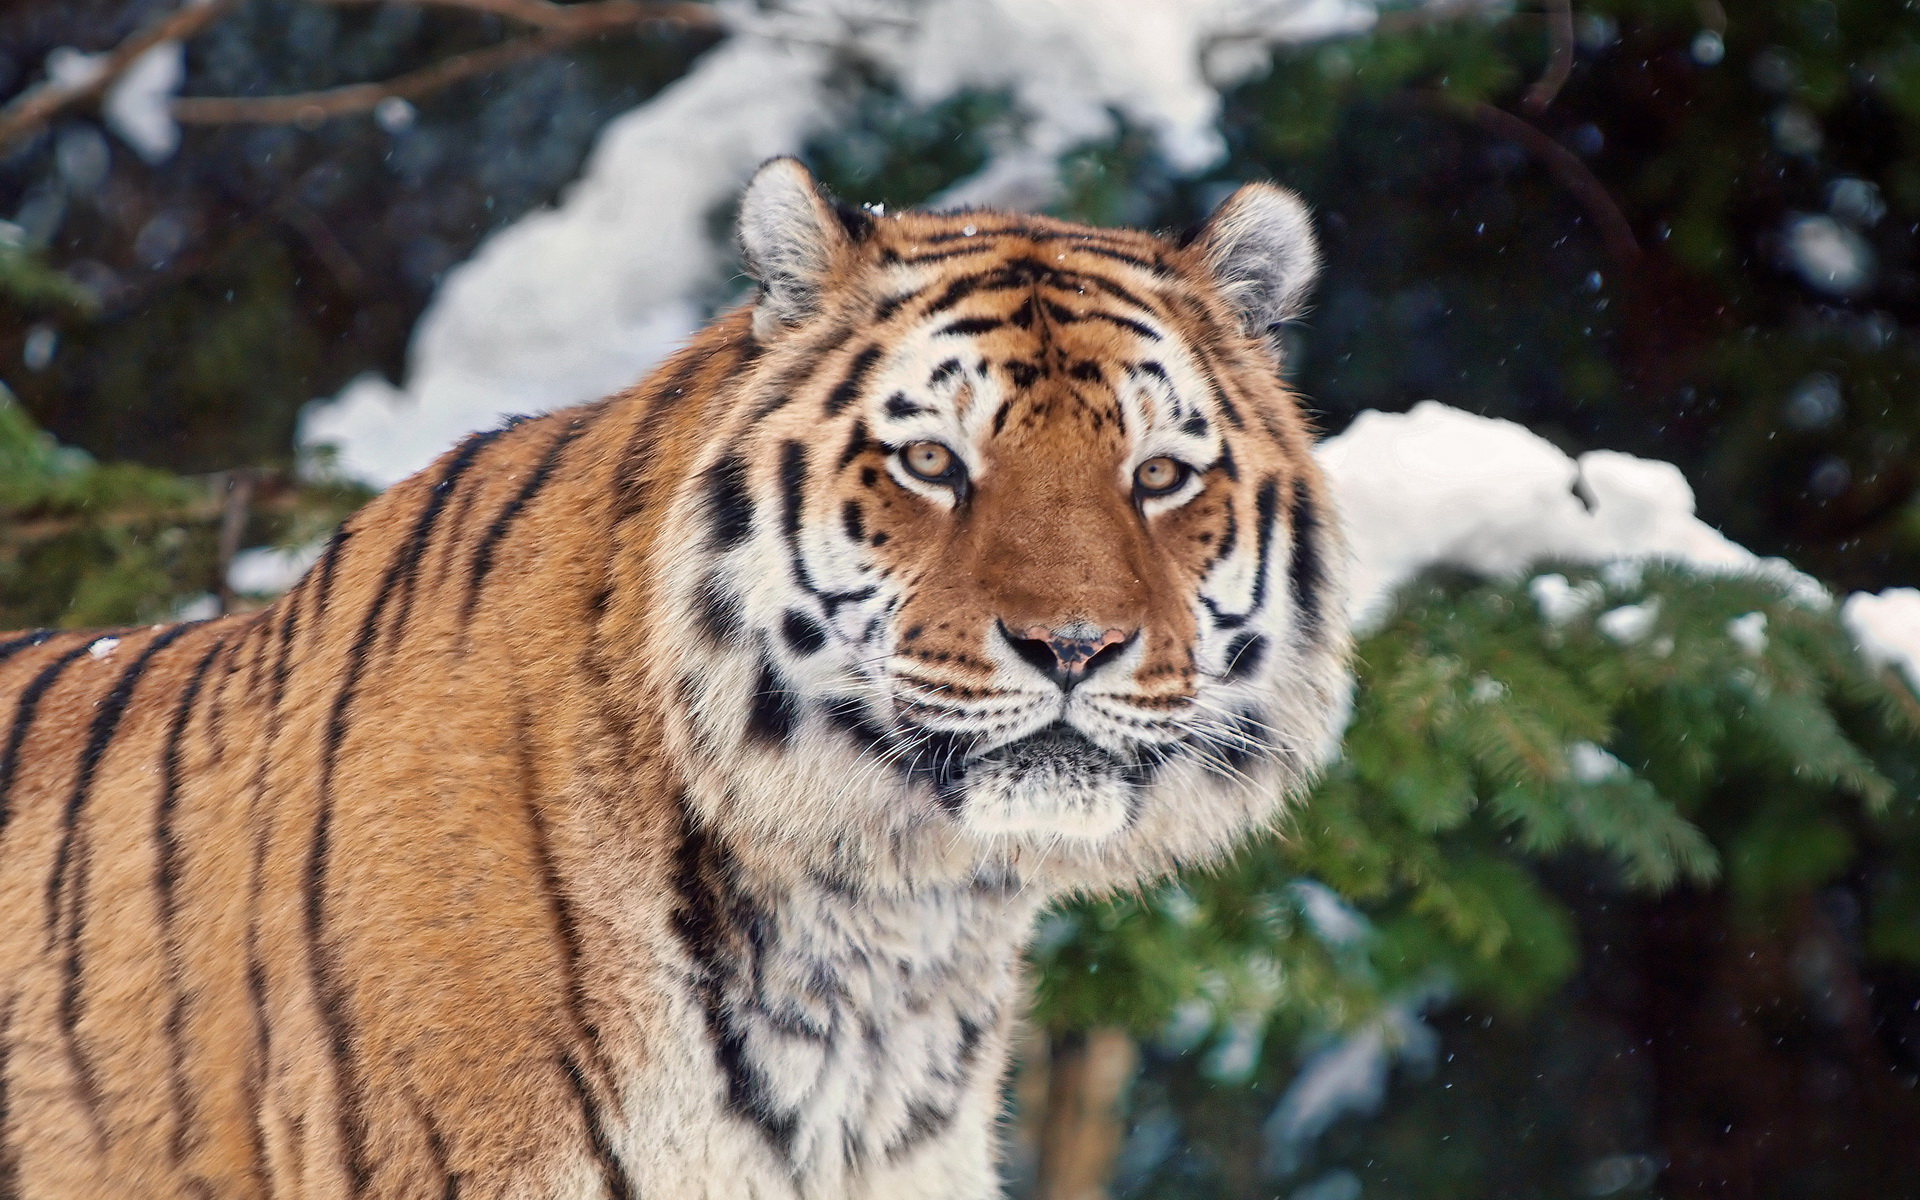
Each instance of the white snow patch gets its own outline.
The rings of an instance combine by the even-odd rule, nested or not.
[[[1060,154],[1114,133],[1116,112],[1154,133],[1167,159],[1183,171],[1207,166],[1221,154],[1218,95],[1201,60],[1223,44],[1256,47],[1362,29],[1374,20],[1368,0],[920,0],[910,7],[873,0],[789,0],[767,12],[736,2],[720,8],[734,32],[685,77],[605,128],[581,178],[556,208],[532,214],[489,238],[472,259],[450,273],[415,330],[404,387],[366,376],[306,412],[299,437],[304,446],[333,445],[345,474],[383,487],[412,473],[462,436],[512,413],[541,411],[605,395],[631,385],[695,329],[732,289],[719,275],[724,258],[709,236],[709,216],[734,198],[755,165],[796,149],[835,116],[830,79],[840,60],[864,60],[895,79],[908,97],[928,105],[964,90],[1005,90],[1017,106],[1022,135],[940,201],[1033,208],[1056,195]]]
[[[1317,937],[1326,944],[1337,947],[1352,944],[1370,933],[1371,926],[1367,919],[1334,890],[1318,880],[1302,878],[1289,885],[1300,907]]]
[[[90,54],[69,46],[54,48],[48,53],[44,63],[48,83],[54,87],[67,88],[85,88],[97,81],[105,70],[107,54]]]
[[[1604,588],[1591,580],[1576,586],[1571,584],[1565,576],[1558,573],[1549,573],[1534,577],[1529,583],[1528,591],[1536,606],[1550,625],[1562,625],[1588,611],[1604,597]]]
[[[172,115],[171,102],[184,78],[184,47],[179,41],[169,40],[157,43],[130,64],[107,92],[102,106],[105,123],[151,165],[170,158],[180,143],[180,130]]]
[[[1863,656],[1876,667],[1893,667],[1903,672],[1910,686],[1920,693],[1920,588],[1894,588],[1875,594],[1860,592],[1852,594],[1843,605],[1840,616]]]
[[[1642,640],[1651,630],[1660,612],[1660,603],[1657,597],[1642,603],[1617,607],[1601,615],[1594,623],[1605,636],[1622,645],[1634,644]]]
[[[88,655],[95,660],[103,660],[111,655],[120,643],[120,639],[115,637],[101,637],[88,646]]]
[[[1473,415],[1427,400],[1406,414],[1362,413],[1344,433],[1323,443],[1318,454],[1344,518],[1352,556],[1351,609],[1363,630],[1383,617],[1397,588],[1426,568],[1447,564],[1499,578],[1518,578],[1532,563],[1555,559],[1577,562],[1673,560],[1707,572],[1757,572],[1786,585],[1800,602],[1819,607],[1831,603],[1821,585],[1780,559],[1761,559],[1696,518],[1692,490],[1674,465],[1609,451],[1592,451],[1575,459],[1516,423]],[[1578,615],[1564,577],[1540,576],[1531,590],[1549,621]]]
[[[1726,631],[1729,638],[1748,654],[1756,656],[1763,654],[1768,645],[1767,627],[1768,619],[1765,611],[1756,611],[1729,619],[1726,625]]]
[[[1570,745],[1567,751],[1568,767],[1574,779],[1581,783],[1591,785],[1630,775],[1630,770],[1623,761],[1603,748],[1589,741],[1578,741]]]
[[[261,547],[244,550],[235,555],[228,568],[227,585],[232,592],[245,595],[277,595],[295,584],[319,558],[327,543],[323,540],[305,546],[289,549]]]
[[[1430,1065],[1438,1044],[1437,1033],[1420,1018],[1422,1009],[1443,997],[1435,989],[1387,1005],[1377,1017],[1308,1058],[1263,1126],[1262,1135],[1266,1145],[1266,1172],[1271,1175],[1285,1174],[1297,1164],[1300,1152],[1344,1114],[1375,1112],[1384,1098],[1388,1072],[1396,1057]]]

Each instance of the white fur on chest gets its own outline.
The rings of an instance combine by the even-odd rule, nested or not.
[[[678,964],[663,964],[670,1017],[658,1050],[626,1090],[638,1176],[653,1194],[693,1197],[874,1197],[954,1200],[998,1194],[994,1126],[1011,1021],[1020,1002],[1019,960],[1039,900],[990,886],[955,886],[906,895],[860,894],[814,878],[772,885],[747,878],[735,860],[704,842],[683,857],[676,935],[687,954]]]

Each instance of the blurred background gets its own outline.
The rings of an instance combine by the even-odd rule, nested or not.
[[[1214,872],[1048,917],[1034,951],[1036,1014],[1008,1092],[1009,1190],[1033,1198],[1920,1197],[1920,595],[1892,590],[1920,582],[1920,12],[1907,0],[1433,0],[778,0],[713,4],[602,0],[18,0],[0,19],[0,628],[146,622],[259,605],[294,578],[338,519],[474,427],[619,389],[747,288],[728,243],[734,197],[757,161],[797,152],[845,199],[879,205],[990,203],[1171,230],[1195,223],[1241,180],[1279,179],[1314,206],[1328,264],[1311,315],[1292,332],[1287,371],[1330,439],[1429,401],[1525,427],[1539,463],[1610,449],[1679,467],[1706,527],[1804,571],[1711,569],[1668,548],[1540,543],[1530,562],[1493,567],[1484,547],[1417,554],[1366,617],[1347,752],[1284,830]]]

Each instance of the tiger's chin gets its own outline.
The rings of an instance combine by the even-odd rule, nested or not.
[[[959,820],[968,831],[983,838],[1034,837],[1098,840],[1121,831],[1133,818],[1137,789],[1124,765],[1112,755],[1075,731],[1055,726],[995,750],[970,765],[960,788]]]

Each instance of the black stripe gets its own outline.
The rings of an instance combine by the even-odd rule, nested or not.
[[[798,539],[804,500],[804,487],[806,467],[806,450],[804,445],[795,439],[783,443],[780,474],[782,493],[782,530],[803,586],[810,591],[815,590],[800,559]]]
[[[32,725],[38,703],[69,664],[86,652],[93,642],[85,641],[67,651],[41,670],[20,693],[13,721],[4,751],[0,756],[0,832],[4,832],[11,815],[10,795],[17,768],[20,750]]]
[[[0,664],[8,659],[22,651],[42,644],[54,635],[54,631],[42,629],[33,631],[4,642],[0,642]]]
[[[956,336],[977,335],[999,329],[1006,323],[1003,319],[995,317],[973,317],[954,320],[934,331],[934,336]]]
[[[728,1109],[755,1126],[780,1156],[791,1159],[798,1113],[779,1109],[748,1056],[744,1032],[735,1024],[726,996],[728,982],[756,969],[754,950],[764,939],[768,918],[738,883],[728,851],[695,823],[683,794],[680,799],[682,829],[676,864],[674,926],[691,965],[692,982],[701,1005],[716,1064],[726,1082]]]
[[[473,553],[462,610],[462,621],[469,620],[476,606],[480,590],[493,566],[496,549],[527,505],[546,486],[563,451],[590,422],[590,416],[605,411],[600,409],[591,414],[582,413],[571,418],[553,440],[532,473],[517,492],[499,512],[486,530]]]
[[[1258,557],[1255,569],[1253,593],[1246,611],[1238,614],[1222,613],[1211,600],[1203,596],[1202,600],[1212,615],[1216,629],[1238,628],[1264,607],[1268,585],[1268,562],[1271,552],[1272,530],[1278,514],[1278,496],[1276,481],[1270,476],[1262,482],[1256,497],[1256,518],[1254,534]]]
[[[162,787],[155,818],[156,869],[155,882],[160,939],[171,996],[165,1026],[169,1049],[168,1064],[170,1105],[175,1124],[169,1143],[171,1159],[177,1164],[185,1158],[194,1112],[193,1099],[186,1083],[184,1030],[187,993],[180,960],[182,952],[177,935],[175,889],[180,876],[179,849],[173,833],[174,812],[178,802],[181,772],[181,742],[210,666],[226,643],[219,637],[194,668],[174,710],[162,753]]]
[[[445,1177],[441,1192],[442,1200],[457,1200],[460,1192],[458,1175],[451,1169],[449,1153],[444,1138],[418,1097],[414,1096],[410,1099],[426,1137],[430,1156],[435,1172]]]
[[[1132,254],[1082,241],[1074,247],[1076,251],[1109,258],[1146,271],[1160,277],[1164,277],[1170,273],[1164,262],[1144,259]]]
[[[729,643],[739,634],[743,626],[743,602],[740,596],[727,586],[717,573],[711,573],[701,581],[693,597],[695,622],[712,643],[722,645]]]
[[[862,454],[872,444],[868,429],[863,419],[856,419],[847,444],[843,450],[837,464],[840,469],[844,469]],[[889,400],[889,411],[893,401]]]
[[[790,741],[798,725],[801,714],[796,695],[778,675],[772,663],[763,653],[751,700],[746,729],[749,738],[761,744],[783,746]]]
[[[908,1106],[907,1127],[886,1147],[885,1156],[889,1162],[897,1162],[922,1144],[943,1132],[950,1126],[956,1114],[953,1109],[936,1107],[923,1101],[913,1101]]]
[[[917,255],[895,256],[891,261],[905,265],[918,265],[985,253],[997,250],[999,246],[989,241],[983,241],[978,244],[967,245],[940,251],[935,251]]]
[[[543,889],[550,902],[552,920],[561,945],[569,1014],[592,1059],[598,1078],[609,1084],[615,1076],[601,1054],[598,1024],[589,1015],[581,975],[581,949],[577,923],[557,866],[552,854],[549,833],[534,793],[535,781],[530,751],[531,739],[522,735],[520,742],[522,786],[535,854],[540,866]],[[526,717],[523,711],[518,718],[524,734]]]
[[[386,586],[399,592],[398,609],[389,630],[390,638],[396,642],[403,634],[409,621],[420,565],[424,558],[439,518],[465,472],[472,466],[480,452],[504,433],[502,428],[472,435],[465,441],[434,486],[400,558],[389,571]]]
[[[708,516],[711,532],[709,543],[712,548],[723,552],[734,548],[744,541],[751,532],[752,507],[747,478],[748,467],[744,457],[729,454],[708,468],[705,481],[709,508]]]
[[[1264,658],[1266,649],[1266,639],[1261,635],[1253,633],[1241,633],[1230,642],[1223,656],[1224,664],[1221,678],[1226,681],[1236,681],[1244,678],[1255,672]]]
[[[338,753],[347,731],[347,719],[388,601],[394,594],[396,583],[415,569],[453,485],[491,434],[475,435],[452,461],[427,498],[409,539],[390,562],[348,654],[342,681],[324,729],[317,784],[319,806],[309,844],[304,883],[306,937],[312,981],[340,1081],[339,1125],[353,1195],[363,1191],[370,1177],[365,1150],[365,1118],[352,1063],[352,1037],[345,1010],[345,999],[324,934],[326,891],[331,846],[332,780]]]
[[[809,615],[797,609],[787,609],[783,615],[781,629],[784,641],[794,653],[805,656],[817,653],[825,644],[827,635],[825,629]]]
[[[1147,340],[1156,341],[1162,340],[1159,332],[1139,321],[1105,312],[1096,311],[1087,313],[1083,319],[1104,321],[1130,331]]]
[[[69,907],[58,1006],[58,1021],[67,1052],[80,1085],[79,1090],[95,1121],[99,1121],[100,1094],[96,1073],[76,1034],[84,1006],[82,948],[87,917],[91,840],[80,836],[80,820],[100,763],[138,683],[153,656],[198,623],[174,625],[156,636],[123,672],[106,697],[97,704],[73,788],[62,817],[62,832],[46,896],[49,912],[48,932],[50,941],[55,931],[55,918],[70,864],[73,871],[73,895]],[[74,860],[76,841],[80,850],[78,860]]]
[[[569,1056],[562,1056],[560,1063],[580,1105],[592,1154],[599,1168],[604,1185],[611,1200],[636,1200],[638,1192],[619,1160],[605,1127],[600,1109],[578,1064]]]
[[[312,628],[319,629],[330,599],[339,558],[351,534],[344,524],[333,533],[320,562]]]
[[[688,386],[713,357],[731,350],[736,364],[752,356],[755,348],[737,338],[704,357],[689,348],[658,388],[651,388],[646,408],[622,452],[616,475],[615,522],[623,521],[639,513],[644,507],[654,481],[666,473],[655,452],[667,426],[668,418],[677,411],[676,401],[685,395]]]
[[[1320,548],[1320,525],[1316,506],[1306,479],[1298,477],[1294,483],[1291,519],[1293,547],[1289,570],[1289,584],[1300,623],[1309,640],[1317,641],[1321,635],[1323,618],[1323,594],[1328,580]]]
[[[883,352],[881,346],[875,344],[866,347],[856,354],[845,377],[830,393],[825,406],[826,415],[835,416],[842,412],[858,397],[866,377]]]
[[[898,420],[934,411],[915,402],[901,392],[895,392],[887,400],[884,407],[885,414],[890,418]]]
[[[875,306],[872,319],[875,324],[883,323],[893,316],[900,308],[920,295],[922,289],[887,297]]]
[[[20,1195],[18,1180],[18,1165],[9,1136],[11,1111],[9,1093],[11,1040],[15,998],[9,997],[4,1010],[0,1010],[0,1200],[17,1200]]]

